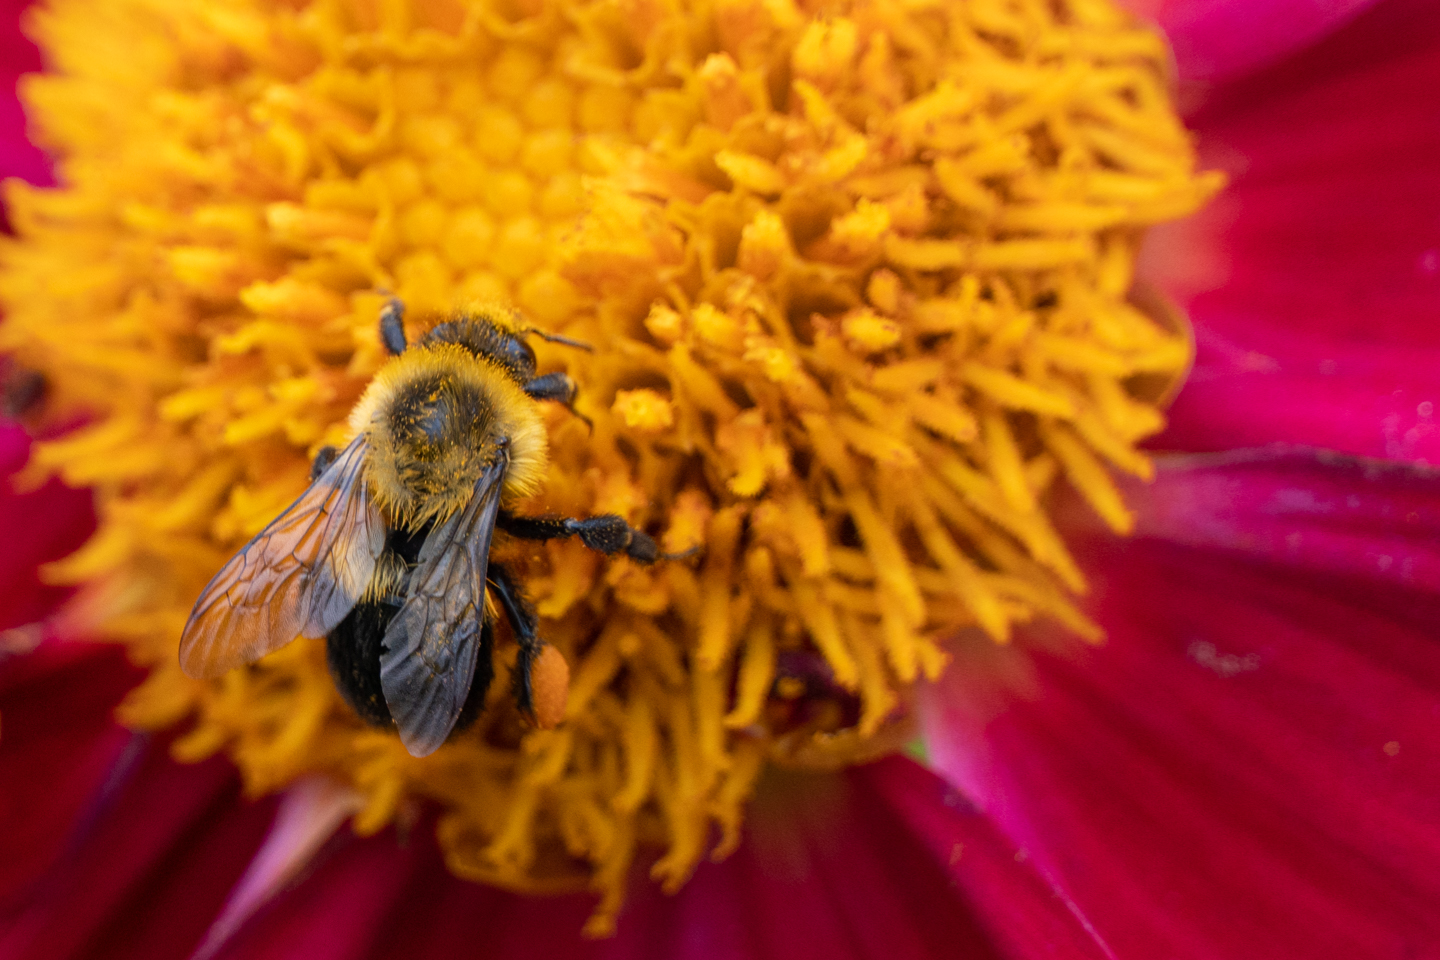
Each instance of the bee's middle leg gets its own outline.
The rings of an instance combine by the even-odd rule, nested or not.
[[[497,518],[497,526],[510,535],[524,539],[539,540],[562,539],[577,535],[588,548],[607,554],[622,552],[639,562],[648,564],[660,559],[676,559],[661,552],[655,540],[646,533],[630,526],[619,515],[609,514],[583,519],[559,517],[520,517],[501,510]]]

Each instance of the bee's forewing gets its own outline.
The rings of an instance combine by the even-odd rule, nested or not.
[[[418,557],[418,565],[411,578],[406,600],[387,628],[380,658],[382,691],[403,743],[413,756],[426,756],[442,745],[455,724],[468,695],[475,672],[484,611],[485,584],[489,552],[500,501],[506,459],[502,456],[477,482],[468,505],[432,531]]]
[[[255,660],[301,636],[323,636],[341,622],[367,589],[387,535],[381,514],[369,495],[363,472],[367,447],[362,437],[357,437],[286,511],[258,534],[218,572],[202,592],[183,631],[179,648],[182,671],[195,678],[212,678]]]

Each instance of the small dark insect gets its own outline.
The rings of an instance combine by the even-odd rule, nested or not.
[[[8,418],[20,420],[36,412],[45,398],[47,385],[44,375],[39,372],[18,366],[12,360],[0,381],[0,414]]]
[[[427,756],[479,714],[491,679],[492,617],[486,588],[509,622],[519,646],[514,695],[521,711],[544,726],[559,722],[559,707],[545,703],[538,718],[531,676],[546,670],[568,676],[562,657],[538,637],[536,616],[507,570],[488,559],[495,528],[522,539],[545,540],[578,535],[589,548],[650,563],[664,556],[651,537],[612,514],[585,519],[514,516],[504,505],[539,488],[548,463],[547,438],[536,400],[574,401],[576,386],[564,372],[537,376],[535,355],[523,338],[530,334],[581,348],[585,345],[525,328],[503,311],[484,312],[443,323],[407,349],[401,303],[393,298],[381,314],[381,337],[394,357],[373,380],[349,418],[356,437],[341,451],[325,447],[316,458],[310,487],[220,570],[199,596],[180,639],[180,667],[193,678],[212,678],[259,659],[300,636],[326,636],[329,668],[342,695],[367,723],[395,728],[411,755]]]

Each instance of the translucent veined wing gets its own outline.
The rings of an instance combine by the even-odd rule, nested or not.
[[[503,478],[509,459],[503,454],[478,480],[467,506],[430,532],[409,582],[406,600],[386,629],[380,661],[382,690],[401,739],[412,756],[426,756],[443,744],[453,727],[467,698],[475,672],[484,612],[485,584],[490,546],[498,512]]]
[[[367,589],[387,536],[383,519],[369,495],[363,472],[367,446],[363,437],[357,437],[286,511],[259,533],[215,575],[198,598],[180,639],[180,665],[187,675],[198,678],[215,678],[234,668],[255,661],[300,636],[324,636],[344,619]]]

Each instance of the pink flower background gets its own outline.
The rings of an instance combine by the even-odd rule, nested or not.
[[[181,767],[167,758],[165,741],[123,730],[110,711],[138,676],[116,649],[68,642],[50,614],[62,595],[40,586],[34,568],[79,546],[93,523],[86,495],[52,485],[32,494],[0,493],[0,702],[0,957],[302,957],[308,960],[396,956],[1119,958],[1440,958],[1440,471],[1440,327],[1440,9],[1430,0],[1163,0],[1137,4],[1172,36],[1188,115],[1207,165],[1231,172],[1233,185],[1207,212],[1152,237],[1144,272],[1189,309],[1199,350],[1193,375],[1171,411],[1157,483],[1127,491],[1140,516],[1135,538],[1116,541],[1077,503],[1062,508],[1094,587],[1088,603],[1110,638],[1096,650],[1042,627],[1009,648],[957,644],[957,666],[921,703],[930,769],[897,757],[834,777],[775,775],[763,786],[740,850],[668,898],[638,872],[616,938],[580,941],[588,897],[525,898],[451,878],[423,820],[404,836],[323,838],[323,793],[308,785],[283,799],[244,800],[225,760]],[[19,103],[0,97],[0,173],[47,183],[49,165],[25,139]],[[21,3],[0,1],[0,91],[41,61],[15,28]],[[0,428],[0,471],[15,472],[27,456],[23,431]],[[283,869],[306,841],[324,845],[298,874]]]

